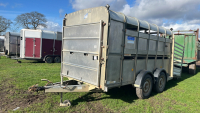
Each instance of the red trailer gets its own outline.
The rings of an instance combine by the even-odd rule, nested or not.
[[[51,62],[59,63],[61,60],[61,53],[62,37],[62,33],[60,32],[46,31],[42,30],[38,30],[22,29],[20,35],[20,59],[38,60],[42,60],[46,62],[47,63],[53,63]]]

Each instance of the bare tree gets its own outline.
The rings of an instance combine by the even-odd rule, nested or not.
[[[23,27],[27,29],[38,29],[36,28],[40,26],[42,27],[46,27],[46,24],[45,24],[47,21],[44,15],[35,11],[34,12],[26,13],[19,15],[15,18],[15,21]]]
[[[3,18],[5,17],[0,16],[0,33],[4,32],[9,28],[12,23],[9,19]]]

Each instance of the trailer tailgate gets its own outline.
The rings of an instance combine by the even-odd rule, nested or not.
[[[62,51],[62,67],[61,71],[62,75],[64,75],[81,81],[98,86],[99,86],[99,71],[100,45],[100,41],[102,33],[102,23],[101,21],[97,23],[95,23],[72,26],[65,26],[63,30],[64,30],[63,38]]]

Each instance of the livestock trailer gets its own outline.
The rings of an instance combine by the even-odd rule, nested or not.
[[[4,44],[5,36],[0,36],[0,52],[4,52]]]
[[[57,32],[41,30],[40,30],[22,29],[20,33],[20,38],[21,36],[20,43],[21,43],[20,48],[20,59],[38,60],[42,60],[48,63],[53,63],[51,62],[59,63],[61,60],[61,52],[62,38],[62,34],[61,32]]]
[[[20,53],[20,33],[10,32],[6,32],[4,43],[5,49],[4,47],[5,51],[4,49],[5,55],[11,56],[15,55],[19,55]]]
[[[191,74],[195,74],[196,72],[196,62],[199,60],[198,55],[199,54],[198,49],[198,44],[199,46],[198,39],[199,29],[195,30],[190,30],[174,31],[174,33],[175,41],[180,44],[184,46],[185,47],[183,61],[183,67],[185,67],[187,71]],[[177,53],[179,52],[174,52]]]
[[[143,21],[133,17],[127,16],[121,13],[118,13],[110,10],[108,5],[105,7],[99,7],[81,10],[70,14],[66,14],[63,23],[61,69],[60,75],[61,79],[61,82],[53,83],[46,79],[41,79],[48,81],[47,85],[41,87],[34,85],[28,89],[34,91],[45,90],[45,92],[61,92],[61,106],[67,106],[71,104],[69,100],[62,102],[62,92],[78,92],[101,91],[108,92],[112,88],[127,85],[133,85],[136,89],[136,93],[139,98],[144,99],[149,97],[153,89],[159,93],[163,91],[167,81],[175,77],[181,77],[182,61],[185,47],[175,42],[173,32],[168,29]],[[67,77],[69,81],[63,81],[63,77]],[[179,51],[178,55],[173,53],[175,51]],[[175,56],[178,60],[174,61]]]

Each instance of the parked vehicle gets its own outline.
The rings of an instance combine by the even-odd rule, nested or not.
[[[61,52],[62,38],[62,34],[61,32],[57,32],[41,30],[40,30],[22,29],[20,33],[20,38],[21,36],[20,43],[21,43],[20,48],[20,57],[21,59],[38,60],[42,60],[46,62],[47,63],[53,63],[51,62],[59,63],[61,60]]]
[[[185,46],[183,62],[183,66],[186,67],[190,74],[196,74],[196,62],[199,60],[198,55],[200,55],[198,51],[198,44],[199,46],[198,39],[199,29],[195,30],[190,30],[174,31],[174,33],[175,41],[183,46]],[[175,52],[176,55],[179,52]]]
[[[184,49],[185,47],[175,42],[173,32],[168,29],[152,24],[147,23],[149,22],[139,20],[133,17],[125,16],[124,14],[115,12],[109,9],[109,5],[105,7],[99,7],[81,10],[70,14],[66,15],[63,21],[62,56],[61,63],[61,82],[52,83],[47,80],[49,84],[45,86],[41,87],[34,85],[28,89],[37,91],[41,90],[45,90],[45,92],[61,92],[61,106],[67,106],[71,105],[69,100],[62,102],[62,92],[78,92],[101,91],[108,92],[112,88],[127,85],[133,85],[136,89],[136,93],[139,98],[144,99],[149,97],[153,88],[156,92],[160,93],[164,91],[167,81],[181,76],[182,64]],[[67,77],[69,81],[63,81],[63,77]],[[180,51],[178,55],[174,54],[174,51]],[[180,61],[180,66],[175,64]]]
[[[0,36],[0,52],[4,52],[4,44],[5,36]]]
[[[20,34],[18,33],[11,32],[7,32],[5,36],[4,44],[5,48],[4,46],[5,51],[4,49],[5,55],[10,56],[16,55],[16,56],[20,54]]]

